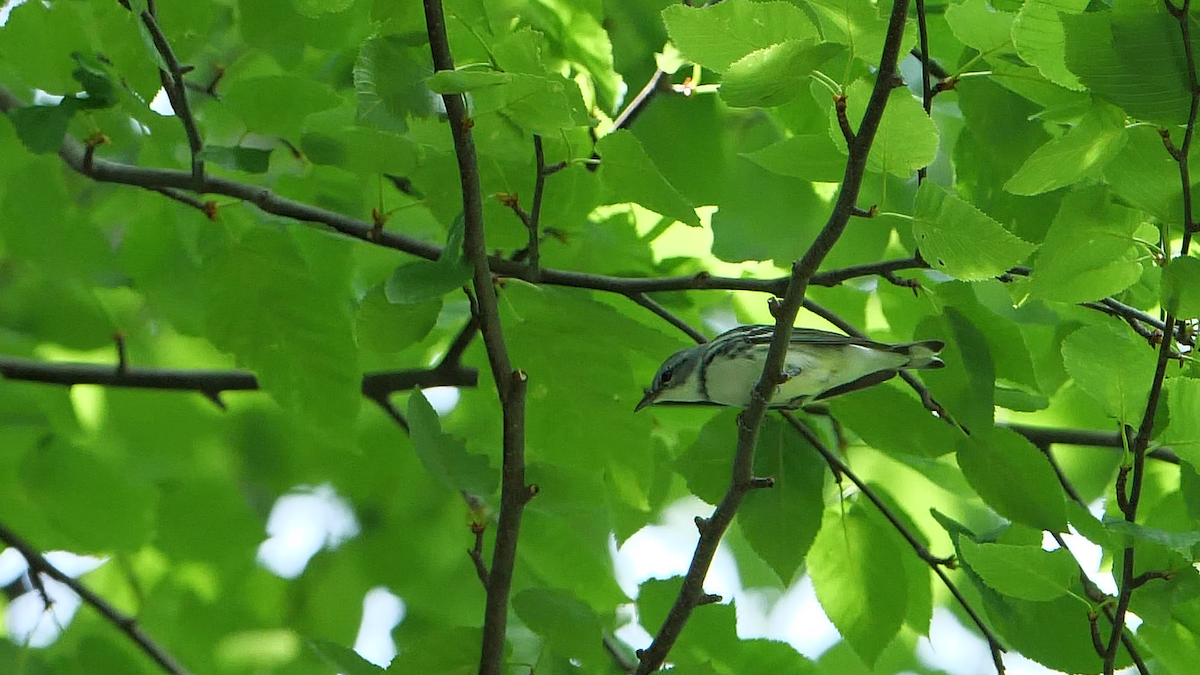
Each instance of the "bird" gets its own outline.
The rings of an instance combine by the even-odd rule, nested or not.
[[[876,385],[893,377],[902,370],[942,368],[945,364],[937,355],[946,345],[941,339],[892,344],[815,329],[794,327],[782,372],[782,379],[767,403],[769,408],[796,409],[810,403]],[[774,325],[745,325],[726,331],[709,342],[679,351],[665,360],[634,411],[639,411],[648,406],[666,404],[746,407],[750,405],[752,391],[762,373],[775,329]]]

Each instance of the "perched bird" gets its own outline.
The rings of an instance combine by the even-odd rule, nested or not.
[[[872,386],[894,377],[900,370],[938,368],[945,366],[937,355],[945,343],[937,340],[890,344],[813,329],[794,328],[783,369],[783,380],[770,398],[769,407],[795,409],[808,403]],[[654,404],[690,404],[746,407],[750,404],[752,390],[762,373],[775,327],[770,325],[746,325],[729,330],[709,342],[675,353],[663,363],[635,410]]]

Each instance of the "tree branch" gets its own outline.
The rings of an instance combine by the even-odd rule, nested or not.
[[[1191,0],[1184,0],[1182,6],[1176,6],[1169,0],[1164,0],[1167,9],[1179,24],[1188,71],[1191,96],[1188,120],[1178,153],[1170,153],[1177,163],[1182,187],[1184,232],[1181,247],[1181,256],[1188,256],[1194,226],[1192,206],[1189,155],[1200,105],[1200,85],[1192,52],[1189,17]],[[1145,410],[1132,444],[1133,465],[1130,491],[1123,510],[1126,522],[1136,523],[1144,478],[1146,455],[1164,382],[1167,363],[1171,358],[1176,319],[1172,311],[1168,311],[1165,316],[1163,334],[1155,370]],[[1103,657],[1103,675],[1113,675],[1119,643],[1124,633],[1126,615],[1133,592],[1137,586],[1134,570],[1135,560],[1135,547],[1130,542],[1124,549],[1122,571],[1113,625]],[[1171,149],[1169,134],[1164,134],[1169,153]]]
[[[919,49],[922,73],[922,98],[923,108],[927,117],[932,117],[931,113],[933,94],[930,84],[930,63],[928,33],[924,0],[914,0],[915,4],[919,38]],[[917,174],[918,185],[927,177],[927,167],[920,167]]]
[[[149,0],[147,9],[140,12],[139,16],[150,35],[153,43],[168,69],[159,71],[161,82],[173,109],[184,128],[191,154],[191,176],[198,185],[204,178],[204,166],[200,154],[203,148],[201,138],[187,98],[187,88],[183,79],[184,70],[158,24],[154,0]]]
[[[67,586],[87,604],[96,610],[110,623],[123,633],[166,672],[172,675],[190,675],[189,671],[170,654],[145,633],[135,619],[117,610],[103,598],[90,590],[77,580],[65,574],[49,563],[39,551],[5,526],[0,523],[0,540],[20,553],[29,566],[32,577],[43,574]]]
[[[457,94],[443,94],[442,99],[446,109],[459,169],[465,223],[463,253],[472,262],[478,322],[502,407],[503,429],[501,504],[487,592],[479,674],[498,675],[503,671],[509,598],[523,507],[533,493],[525,484],[524,440],[526,375],[512,368],[503,334],[485,238],[477,158],[464,98]],[[423,0],[426,24],[435,71],[452,71],[454,67],[441,0]]]
[[[219,394],[226,391],[253,391],[261,388],[256,377],[251,371],[127,367],[122,373],[116,365],[81,363],[48,363],[0,355],[0,375],[9,380],[69,386],[80,384],[162,390],[198,392],[220,404]],[[362,379],[362,395],[377,401],[386,401],[389,394],[418,387],[425,388],[441,386],[474,387],[477,382],[477,371],[457,363],[444,361],[434,368],[374,372],[365,374]]]
[[[616,118],[613,123],[613,130],[626,129],[632,124],[645,108],[662,89],[662,84],[666,76],[665,71],[657,67],[654,73],[639,92]]]
[[[718,544],[751,487],[754,450],[768,401],[779,380],[795,318],[804,299],[809,282],[853,215],[866,166],[866,160],[891,90],[891,79],[895,72],[907,14],[908,0],[894,0],[875,85],[858,131],[849,147],[849,155],[839,195],[829,219],[804,256],[794,264],[784,297],[775,313],[777,324],[762,374],[753,391],[750,406],[739,415],[737,447],[732,467],[730,487],[711,517],[702,523],[699,540],[678,596],[652,643],[639,657],[638,675],[648,675],[662,664],[703,594],[703,584]]]

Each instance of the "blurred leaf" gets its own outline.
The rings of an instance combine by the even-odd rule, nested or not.
[[[206,145],[200,153],[201,158],[227,169],[255,173],[266,173],[269,169],[271,150],[266,149],[243,147],[232,147],[212,145]]]
[[[240,364],[256,372],[261,386],[282,406],[308,420],[330,439],[345,439],[360,405],[360,381],[351,318],[334,287],[319,282],[287,239],[262,227],[247,234],[242,242],[218,252],[205,264],[204,295],[208,338],[219,348],[234,354]]]
[[[19,108],[10,112],[9,116],[21,141],[30,152],[41,154],[56,153],[62,147],[63,139],[75,109],[69,106],[43,106],[39,105]]]
[[[958,279],[969,281],[982,280],[1002,274],[1023,260],[1034,250],[1035,246],[1008,232],[1001,225],[960,198],[931,182],[925,182],[918,190],[914,216],[913,229],[923,256],[936,269]]]
[[[274,75],[236,80],[223,89],[223,103],[242,119],[248,130],[267,135],[280,136],[291,139],[299,139],[304,119],[310,114],[336,106],[339,101],[338,96],[327,86],[311,79],[286,75]]]
[[[414,447],[418,456],[425,468],[447,487],[483,497],[493,494],[499,483],[499,471],[491,467],[489,459],[485,456],[468,452],[463,442],[443,432],[438,416],[420,389],[414,389],[409,398],[407,414]]]
[[[130,475],[128,468],[106,461],[91,450],[75,446],[60,438],[53,438],[26,452],[20,463],[20,478],[31,500],[60,534],[60,544],[81,552],[135,551],[148,541],[155,525],[157,494],[153,487]]]
[[[356,336],[360,345],[379,353],[395,353],[423,340],[435,326],[443,304],[441,297],[414,304],[398,304],[390,302],[381,286],[376,286],[363,299],[356,313]]]
[[[1012,27],[1015,17],[1009,13],[995,10],[989,6],[985,0],[969,0],[961,3],[949,5],[946,9],[945,16],[951,30],[959,41],[990,58],[994,56],[1015,51],[1013,43]]]
[[[513,610],[530,629],[546,638],[550,645],[567,656],[588,663],[602,663],[607,657],[603,650],[600,621],[589,607],[576,598],[571,592],[560,589],[529,589],[516,594],[513,598]]]
[[[324,640],[309,639],[308,646],[328,665],[335,668],[344,675],[378,675],[384,672],[383,669],[366,660],[353,650],[332,642]]]
[[[1115,532],[1135,539],[1162,545],[1186,557],[1190,560],[1194,558],[1192,554],[1193,548],[1200,543],[1200,531],[1180,532],[1170,532],[1156,528],[1149,527],[1114,518],[1105,520],[1106,527]]]

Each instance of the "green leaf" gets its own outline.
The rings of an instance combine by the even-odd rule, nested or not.
[[[1012,27],[1015,18],[1013,14],[992,9],[985,0],[965,0],[967,1],[946,6],[945,17],[955,37],[961,42],[979,52],[986,58],[1014,51]]]
[[[808,566],[818,601],[839,632],[868,667],[873,667],[883,650],[897,633],[905,618],[907,583],[898,578],[904,571],[894,563],[901,553],[875,524],[854,509],[843,517],[826,519],[808,555]]]
[[[1113,4],[1113,10],[1062,16],[1066,29],[1066,64],[1096,96],[1124,109],[1130,115],[1158,124],[1182,124],[1186,122],[1190,103],[1187,60],[1177,20],[1168,14],[1164,5],[1148,0],[1124,0]],[[1193,59],[1200,49],[1200,37],[1194,29],[1191,33]]]
[[[1072,592],[1080,573],[1078,564],[1068,550],[1060,548],[1050,552],[1036,546],[1023,546],[999,544],[978,544],[964,537],[960,542],[961,552],[967,563],[988,585],[1002,594],[1034,601],[1047,601]]]
[[[19,464],[20,481],[31,502],[63,538],[60,545],[81,552],[118,551],[135,552],[147,542],[153,533],[157,495],[150,485],[136,478],[130,467],[117,464],[97,454],[93,449],[74,446],[64,439],[55,437],[27,451]]]
[[[763,168],[777,174],[818,182],[837,182],[844,176],[846,156],[827,133],[818,133],[794,136],[749,153],[743,153],[744,156]]]
[[[1040,72],[1053,82],[1070,89],[1079,90],[1085,88],[1066,66],[1066,33],[1060,13],[1079,14],[1087,5],[1086,0],[1026,0],[1012,25],[1012,37],[1018,53],[1022,59],[1038,68]]]
[[[1170,413],[1168,425],[1162,433],[1161,441],[1172,448],[1181,458],[1190,463],[1193,467],[1200,466],[1200,379],[1181,377],[1171,377],[1165,384],[1168,407]]]
[[[1045,456],[1025,438],[1008,429],[996,428],[989,435],[977,434],[960,442],[957,457],[958,464],[968,482],[978,495],[1002,517],[1041,530],[1065,532],[1067,524],[1063,492],[1053,468]]]
[[[237,146],[233,147],[212,145],[205,145],[200,154],[200,158],[231,170],[244,171],[250,173],[266,173],[269,169],[272,150]]]
[[[42,154],[59,152],[75,109],[71,106],[31,106],[14,109],[7,114],[11,120],[21,141],[30,152]]]
[[[891,386],[876,386],[833,399],[830,404],[834,417],[871,447],[903,460],[912,457],[938,457],[954,451],[959,434],[952,426],[936,418],[916,399]],[[903,427],[903,433],[896,432]]]
[[[1171,532],[1157,528],[1149,527],[1117,518],[1106,518],[1105,526],[1117,533],[1130,538],[1161,545],[1185,557],[1190,561],[1194,559],[1193,552],[1194,547],[1200,543],[1200,530],[1184,532]]]
[[[389,666],[386,672],[390,675],[428,675],[435,672],[441,675],[469,675],[478,671],[482,639],[482,629],[457,626],[435,626],[430,630],[420,633],[421,637],[408,646]]]
[[[544,76],[515,73],[507,75],[508,81],[498,85],[479,88],[474,91],[473,98],[475,105],[473,115],[477,117],[489,113],[499,113],[507,120],[532,134],[557,135],[566,130],[591,124],[578,85],[573,81],[556,74]]]
[[[418,150],[414,141],[408,137],[392,132],[364,127],[348,127],[334,130],[305,132],[301,140],[301,149],[309,160],[317,164],[339,166],[359,174],[374,176],[382,174],[410,175],[418,164]]]
[[[887,172],[903,178],[908,178],[919,169],[932,163],[936,156],[939,141],[938,131],[930,116],[925,113],[919,100],[904,87],[891,90],[885,110],[868,156],[868,169],[877,172]],[[872,84],[859,79],[846,90],[847,104],[846,114],[852,128],[857,128],[864,114],[871,95]],[[835,112],[830,109],[830,133],[841,135]]]
[[[1165,152],[1162,139],[1155,129],[1144,126],[1137,126],[1126,130],[1127,142],[1115,158],[1104,167],[1104,178],[1115,194],[1133,206],[1145,210],[1163,222],[1177,227],[1182,221],[1182,193],[1177,163]]]
[[[1138,211],[1113,204],[1102,190],[1076,191],[1066,196],[1040,248],[1034,264],[1032,282],[1029,287],[1031,295],[1049,300],[1072,303],[1090,301],[1113,295],[1135,283],[1141,277],[1142,267],[1136,261],[1137,251],[1134,246],[1133,234],[1142,221],[1142,214]]]
[[[328,86],[309,78],[291,75],[272,75],[236,80],[223,89],[222,103],[240,117],[248,130],[266,135],[278,136],[299,140],[305,118],[310,114],[336,106],[340,99]]]
[[[207,318],[207,336],[218,348],[236,355],[239,364],[255,372],[264,391],[268,392],[283,408],[294,413],[320,431],[328,439],[343,443],[356,417],[361,397],[357,354],[349,312],[335,286],[315,276],[286,237],[263,227],[250,231],[240,244],[232,244],[215,254],[204,266],[203,294]]]
[[[1069,185],[1099,171],[1121,151],[1126,139],[1123,116],[1119,110],[1105,106],[1092,109],[1079,125],[1060,138],[1054,139],[1037,149],[1005,185],[1005,190],[1020,195],[1036,195]]]
[[[380,675],[384,670],[365,659],[353,650],[327,640],[311,639],[307,641],[310,648],[315,653],[328,665],[336,669],[344,675]]]
[[[722,82],[720,93],[726,104],[735,107],[768,107],[781,105],[796,98],[801,92],[808,90],[810,72],[845,49],[842,45],[812,40],[789,40],[750,53],[731,64]]]
[[[1179,320],[1185,320],[1200,317],[1200,260],[1189,256],[1180,256],[1171,260],[1164,273],[1162,287],[1162,305]]]
[[[413,305],[430,302],[466,285],[473,275],[472,267],[466,264],[447,264],[425,260],[417,260],[397,267],[386,282],[385,291],[387,300],[392,303]]]
[[[800,8],[786,2],[749,2],[745,0],[730,0],[724,2],[699,8],[674,3],[661,13],[671,40],[687,59],[717,72],[724,72],[736,61],[754,51],[790,40],[801,40],[819,37],[816,28]]]
[[[382,286],[375,286],[363,299],[356,312],[356,335],[360,345],[375,352],[388,354],[398,352],[423,340],[435,326],[443,304],[441,297],[413,304],[396,304],[389,301]]]
[[[754,462],[755,475],[774,478],[774,487],[756,490],[747,495],[737,515],[738,522],[750,547],[775,571],[782,583],[787,584],[794,579],[821,525],[824,503],[824,482],[826,466],[814,449],[786,424],[776,418],[765,419],[759,435]],[[726,456],[736,445],[736,439],[734,445],[725,445]]]
[[[436,94],[460,94],[486,87],[501,85],[512,81],[512,77],[507,73],[474,69],[472,70],[445,70],[436,72],[424,81],[427,87]]]
[[[312,18],[321,18],[327,14],[332,14],[344,11],[349,8],[354,4],[354,0],[292,0],[292,3],[300,14]]]
[[[669,183],[632,133],[625,130],[619,130],[600,139],[596,148],[602,159],[600,174],[608,193],[608,203],[635,202],[650,210],[692,226],[700,226],[700,221],[691,203]]]
[[[1143,414],[1155,368],[1155,352],[1140,338],[1127,329],[1119,332],[1108,326],[1088,326],[1073,333],[1063,342],[1062,351],[1065,369],[1080,387],[1101,405],[1109,415],[1115,417],[1124,424],[1136,424]]]
[[[675,463],[675,471],[686,480],[688,491],[710,504],[719,504],[728,487],[732,456],[737,444],[735,411],[723,411],[707,421],[700,429],[695,440],[687,450],[678,457]]]
[[[955,278],[968,281],[982,280],[1002,274],[1023,260],[1034,250],[1035,246],[1008,232],[1000,224],[957,196],[927,180],[918,190],[914,215],[913,230],[922,254],[932,267]]]
[[[424,83],[433,73],[428,46],[413,44],[402,35],[383,35],[368,39],[361,46],[353,70],[353,79],[356,96],[356,122],[385,131],[404,132],[408,129],[407,116],[426,117],[434,114],[434,104]]]
[[[888,23],[886,13],[866,0],[813,0],[810,4],[820,19],[820,26],[825,39],[849,45],[851,57],[863,60],[873,67],[877,65],[885,41]]]
[[[604,654],[600,622],[595,613],[571,592],[561,589],[531,588],[516,594],[512,600],[513,610],[526,626],[544,637],[553,648],[569,658],[579,659],[585,663],[600,664],[608,657]]]
[[[426,469],[443,484],[455,490],[461,490],[480,497],[486,497],[494,493],[499,483],[499,471],[491,467],[488,457],[468,452],[463,442],[443,432],[438,415],[420,390],[415,388],[410,396],[407,410],[410,433],[417,456]]]

